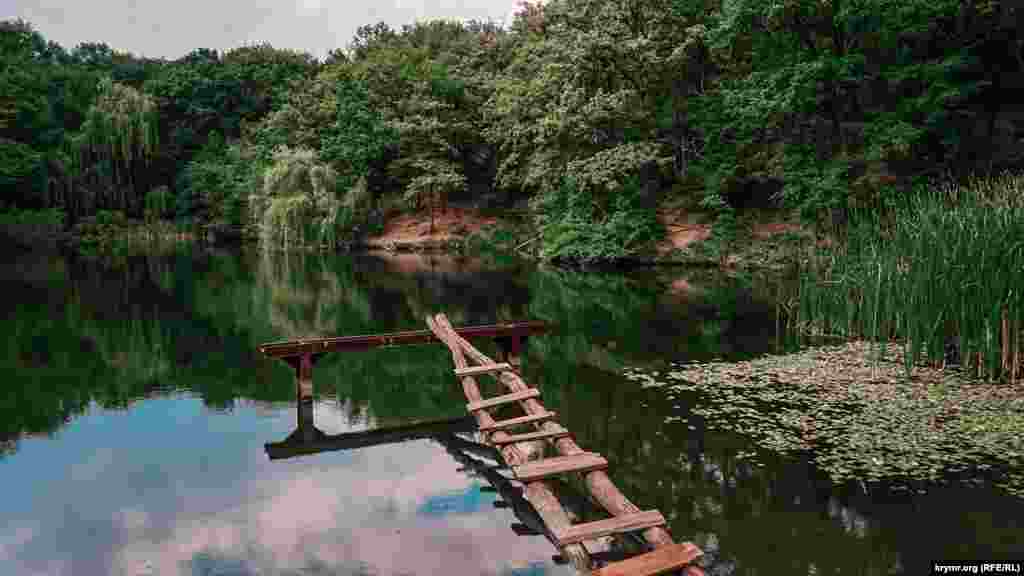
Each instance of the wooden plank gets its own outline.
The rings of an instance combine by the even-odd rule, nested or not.
[[[571,432],[564,429],[554,431],[546,431],[527,433],[516,435],[509,435],[499,439],[491,439],[491,443],[498,446],[514,443],[552,438],[558,438],[571,436]]]
[[[462,368],[457,368],[453,371],[457,377],[473,376],[497,372],[510,371],[512,370],[512,366],[507,363],[497,363],[478,366]]]
[[[529,389],[475,402],[467,403],[467,411],[472,412],[486,408],[497,406],[540,396],[540,391],[534,388]]]
[[[571,525],[566,513],[545,482],[531,482],[525,485],[526,500],[537,510],[545,525],[545,531],[553,541],[555,531],[568,529]],[[428,326],[450,349],[456,367],[466,366],[466,355],[477,364],[489,364],[495,362],[478,350],[467,339],[460,339],[443,313],[427,318]],[[593,499],[611,513],[618,515],[632,514],[637,507],[623,495],[603,471],[598,470],[584,475],[584,482]],[[561,555],[572,563],[575,568],[582,573],[589,571],[591,554],[580,544],[570,544],[561,548]],[[663,525],[643,529],[643,538],[656,549],[674,544],[671,536]],[[521,453],[516,451],[514,446],[504,446],[502,451],[507,462],[513,465],[525,464]],[[469,402],[482,400],[472,379],[464,379],[462,383]],[[571,438],[557,442],[558,451],[565,455],[572,455],[580,449]],[[527,387],[515,371],[504,382],[511,391],[519,391]],[[534,413],[545,410],[538,401],[530,399],[524,402],[527,413]],[[704,576],[703,571],[694,564],[682,569],[685,576]],[[474,413],[482,427],[490,424],[491,418],[485,410]],[[493,436],[505,436],[502,431]],[[545,428],[556,427],[545,424]]]
[[[509,428],[524,424],[543,421],[552,419],[556,417],[556,413],[551,411],[540,414],[536,414],[499,421],[493,423],[479,428],[480,432],[492,432]]]
[[[617,516],[602,520],[582,524],[574,525],[555,534],[560,546],[581,542],[609,535],[666,525],[665,519],[659,511],[653,510]]]
[[[535,515],[542,521],[534,529],[545,532],[548,537],[553,539],[549,531],[571,526],[571,520],[550,488],[540,481],[526,485],[523,496],[510,494],[511,498],[505,500],[513,503],[526,501],[527,506],[517,505],[515,514],[524,522],[530,522]],[[468,351],[467,341],[459,336],[443,314],[427,318],[428,327],[449,347],[456,368],[467,366],[464,350]],[[561,550],[562,555],[571,562],[578,571],[583,572],[589,569],[591,565],[589,554],[583,545],[570,545]],[[529,456],[515,445],[507,445],[502,448],[503,460],[512,465],[520,465],[527,462]],[[479,391],[473,378],[463,378],[461,383],[468,402],[482,401]],[[547,413],[537,400],[530,399],[523,402],[528,414]],[[486,410],[473,413],[481,427],[495,423]],[[511,392],[518,391],[526,388],[514,371],[505,380],[516,380],[515,386],[509,386]],[[481,354],[472,358],[478,364],[489,364],[495,361]],[[498,431],[491,436],[504,436],[506,432]],[[505,482],[504,478],[495,481]]]
[[[661,547],[655,550],[632,558],[607,565],[591,572],[591,576],[652,576],[679,569],[690,564],[702,555],[701,549],[691,543],[681,543]]]
[[[264,344],[259,347],[259,351],[268,357],[281,358],[300,356],[305,353],[320,354],[328,352],[366,350],[378,347],[442,342],[431,330],[416,330],[373,335],[344,336],[340,337],[304,339]],[[548,330],[548,324],[542,321],[522,321],[502,324],[467,326],[452,329],[455,333],[465,338],[516,336],[528,336],[532,334],[542,334]]]
[[[520,481],[528,482],[563,473],[572,472],[585,472],[607,468],[608,461],[598,454],[592,453],[583,453],[570,456],[563,456],[532,461],[522,465],[512,467],[514,476]]]

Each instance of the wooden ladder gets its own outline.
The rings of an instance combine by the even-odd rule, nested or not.
[[[472,401],[466,404],[467,411],[475,415],[482,424],[478,429],[489,436],[486,441],[499,450],[518,443],[539,440],[555,441],[573,436],[566,428],[549,424],[545,427],[541,425],[555,419],[556,413],[545,409],[536,399],[540,396],[540,391],[520,383],[510,393],[483,400],[471,379],[467,384],[473,392],[467,394]],[[670,542],[666,545],[660,545],[653,551],[602,567],[591,572],[591,576],[652,576],[686,567],[688,574],[704,574],[699,568],[690,565],[703,553],[692,543],[675,544]],[[550,536],[560,549],[607,536],[666,526],[666,520],[659,510],[620,513],[605,519],[555,528],[547,527]],[[583,474],[602,472],[608,468],[608,461],[598,453],[581,452],[573,454],[544,458],[511,466],[513,477],[525,484],[539,483],[550,490],[544,481],[554,476],[571,472]],[[499,375],[505,371],[519,377],[508,363],[496,363],[479,354],[482,363],[478,366],[455,368],[455,376],[461,379],[484,374]],[[521,401],[527,415],[499,421],[482,411]],[[535,431],[516,434],[490,434],[530,424],[537,426]],[[536,533],[521,525],[513,525],[513,530],[518,534]],[[580,448],[573,443],[575,451]],[[482,412],[484,420],[479,420]]]

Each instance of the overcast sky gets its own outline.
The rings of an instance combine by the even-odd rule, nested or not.
[[[435,18],[492,20],[507,24],[517,5],[516,0],[15,0],[0,0],[0,19],[22,18],[28,21],[49,40],[55,41],[69,49],[82,42],[103,42],[115,49],[149,57],[178,58],[196,48],[230,49],[241,45],[267,41],[276,47],[304,50],[321,59],[332,49],[344,47],[350,42],[357,27],[382,21],[396,27],[423,19]]]

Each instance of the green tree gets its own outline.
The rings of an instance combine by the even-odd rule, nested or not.
[[[148,180],[143,172],[157,151],[159,134],[156,106],[150,97],[129,87],[117,84],[107,78],[100,82],[97,101],[89,111],[80,132],[67,141],[73,173],[77,176],[80,186],[93,194],[85,199],[85,203],[107,208],[138,212],[142,210],[142,199],[148,188]]]

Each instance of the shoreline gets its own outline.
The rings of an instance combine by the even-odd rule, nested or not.
[[[728,272],[739,270],[781,272],[796,262],[806,247],[814,242],[814,234],[789,222],[752,220],[729,246],[724,257],[711,245],[710,224],[691,222],[700,219],[701,215],[662,211],[658,214],[666,228],[666,237],[655,245],[626,258],[586,264],[554,260],[548,263],[561,267],[592,269],[623,269],[653,267],[680,268],[718,268]],[[513,256],[540,263],[536,248],[537,232],[518,219],[481,214],[477,211],[453,207],[448,212],[436,215],[433,230],[427,213],[402,213],[388,219],[382,232],[330,250],[334,252],[474,255],[489,254]],[[108,222],[97,222],[94,217],[79,222],[70,230],[50,231],[13,241],[27,247],[56,244],[74,250],[102,250],[113,246],[192,243],[220,246],[249,246],[259,241],[250,229],[220,225],[205,225],[183,228],[170,221],[150,222],[121,218]],[[10,230],[4,235],[14,238],[19,237],[18,231]]]

